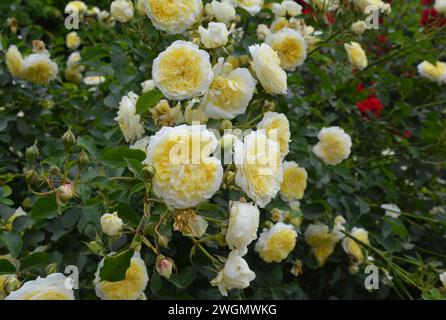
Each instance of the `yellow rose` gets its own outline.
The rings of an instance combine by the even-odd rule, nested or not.
[[[348,55],[348,59],[354,69],[362,70],[366,68],[368,64],[368,62],[367,57],[365,52],[359,43],[355,42],[351,42],[350,44],[344,44],[345,49]]]
[[[87,11],[87,5],[82,1],[70,1],[66,6],[64,12],[67,13],[71,13],[73,12],[81,14]]]
[[[291,135],[289,126],[289,122],[285,115],[280,113],[272,112],[266,112],[261,122],[258,123],[257,128],[259,130],[264,130],[267,137],[272,140],[279,144],[282,160],[289,152],[289,143]]]
[[[266,135],[259,131],[255,131],[246,136],[243,143],[237,139],[234,144],[234,161],[237,167],[237,173],[235,179],[236,184],[258,205],[263,208],[275,197],[280,190],[282,179],[282,166],[280,154],[280,147],[275,141],[268,139]]]
[[[23,71],[24,67],[24,60],[21,53],[20,52],[15,45],[11,45],[8,49],[5,56],[5,60],[7,67],[9,71],[14,77],[21,78],[22,76]]]
[[[281,62],[281,67],[285,70],[289,71],[293,71],[299,66],[303,64],[307,56],[307,44],[304,38],[298,31],[286,28],[278,32],[270,35],[266,38],[265,42],[273,49],[277,52],[280,58]]]
[[[76,49],[80,46],[81,42],[81,40],[77,33],[78,32],[73,31],[73,32],[68,33],[66,37],[66,44],[67,48],[72,49]]]
[[[142,259],[139,252],[135,252],[131,260],[130,265],[126,272],[125,278],[123,280],[115,282],[101,281],[99,275],[104,263],[104,258],[99,264],[94,280],[96,295],[102,300],[135,300],[140,297],[147,286],[149,280],[145,263]]]
[[[71,282],[62,273],[53,273],[44,278],[39,277],[35,280],[29,281],[23,284],[23,286],[19,289],[10,293],[4,300],[74,300],[73,288],[70,288]]]
[[[313,151],[317,157],[324,161],[327,165],[336,165],[348,158],[351,152],[352,141],[349,135],[342,129],[338,127],[332,127],[328,128],[324,128],[318,133],[319,143],[313,147]]]
[[[307,186],[307,179],[308,175],[306,170],[298,166],[297,162],[291,162],[285,161],[283,164],[283,181],[281,187],[281,196],[284,201],[288,201],[299,200],[303,198],[304,192]]]
[[[355,239],[359,240],[359,241],[368,245],[370,244],[368,236],[368,232],[362,228],[358,228],[354,227],[351,231],[350,234],[354,239],[347,236],[343,240],[342,245],[345,252],[354,258],[356,263],[364,263],[365,259],[362,248],[362,244],[358,243]]]
[[[22,77],[26,80],[38,84],[45,84],[53,80],[57,77],[58,69],[57,64],[52,61],[48,52],[45,51],[31,54],[25,58],[23,66],[23,70]]]
[[[222,57],[214,68],[214,72],[215,76],[206,95],[203,103],[205,112],[211,119],[232,119],[241,114],[245,113],[247,107],[253,96],[255,88],[256,82],[247,68],[238,68],[234,70],[230,63],[223,63]]]
[[[281,61],[277,53],[267,44],[264,43],[260,45],[256,44],[249,47],[250,53],[253,59],[252,65],[257,77],[266,91],[272,94],[286,94],[287,90],[287,76],[285,71],[280,67]]]
[[[147,0],[146,12],[153,24],[157,29],[165,31],[171,34],[178,34],[184,32],[194,24],[198,20],[201,15],[203,7],[202,0]]]
[[[263,231],[260,235],[258,240],[255,246],[255,251],[257,251],[262,259],[267,263],[276,262],[280,262],[288,257],[289,253],[293,250],[296,244],[297,233],[294,228],[290,225],[285,224],[281,222],[277,222],[271,229]]]
[[[156,195],[161,198],[170,206],[180,209],[193,207],[206,200],[211,198],[218,190],[222,181],[223,173],[223,169],[219,160],[210,154],[217,148],[218,142],[214,134],[207,130],[205,126],[192,125],[194,126],[181,125],[176,127],[164,127],[153,136],[151,137],[148,149],[146,163],[152,166],[156,171],[153,181],[153,190]]]
[[[313,254],[321,267],[324,265],[333,252],[336,245],[340,240],[341,236],[337,233],[329,230],[328,226],[324,224],[310,224],[307,228],[304,235],[305,241],[311,248]]]
[[[250,15],[254,15],[261,11],[263,4],[263,0],[231,0],[235,7],[236,6],[242,8],[247,11]]]
[[[213,79],[213,74],[211,66],[209,54],[205,51],[200,49],[193,43],[179,40],[172,44],[153,61],[152,78],[156,85],[168,99],[175,100],[182,100],[202,95],[206,92]]]
[[[436,82],[440,84],[446,84],[446,63],[445,63],[438,61],[434,65],[427,61],[424,61],[418,65],[418,71],[421,76],[432,81]]]

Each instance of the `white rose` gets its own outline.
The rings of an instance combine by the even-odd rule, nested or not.
[[[226,241],[231,249],[241,249],[248,246],[251,242],[257,238],[257,231],[259,224],[259,219],[260,211],[253,203],[231,202],[230,208],[229,227],[226,236]]]
[[[185,31],[193,25],[200,17],[203,7],[202,0],[147,0],[146,12],[156,29],[165,31],[171,34],[179,34]]]
[[[118,217],[117,212],[115,212],[111,214],[107,213],[101,216],[100,221],[102,231],[107,235],[111,237],[116,236],[119,234],[123,226],[123,220]]]
[[[239,7],[245,10],[251,15],[255,15],[259,12],[261,11],[263,4],[264,0],[232,0],[232,2],[234,6]]]
[[[249,103],[252,99],[256,84],[256,80],[252,76],[248,69],[244,68],[238,68],[234,70],[231,64],[227,63],[223,63],[223,58],[220,58],[219,61],[213,70],[215,76],[212,82],[203,102],[205,112],[211,119],[232,119],[241,114],[244,114]]]
[[[263,24],[259,24],[256,30],[257,38],[262,41],[266,39],[271,33],[271,32],[267,25]]]
[[[205,47],[209,49],[223,47],[227,44],[228,40],[229,32],[225,24],[221,23],[210,22],[208,25],[208,29],[206,29],[201,26],[199,27],[198,31],[200,35],[201,41]]]
[[[442,282],[443,288],[445,288],[446,290],[446,272],[443,272],[443,273],[439,275],[440,281]]]
[[[352,142],[350,137],[342,128],[336,127],[331,127],[327,128],[324,128],[318,133],[319,143],[313,147],[313,151],[317,157],[324,161],[327,165],[336,165],[349,157],[351,150]]]
[[[35,280],[25,282],[21,288],[10,293],[4,300],[74,300],[74,296],[71,280],[60,273],[53,273],[44,278],[39,277]]]
[[[446,14],[446,0],[436,0],[435,3],[434,7],[436,11],[440,12],[438,13]]]
[[[87,5],[82,1],[72,1],[68,2],[64,10],[65,13],[76,13],[83,14],[86,10],[87,12]]]
[[[281,3],[274,3],[272,9],[272,10],[276,16],[278,16],[283,17],[288,15],[293,17],[301,14],[302,12],[302,6],[301,6],[297,3],[293,1],[286,0]]]
[[[372,8],[374,7],[380,10],[380,11],[389,13],[391,9],[390,10],[390,5],[385,3],[381,0],[353,0],[354,4],[361,10],[362,10],[365,14],[368,7]]]
[[[362,35],[367,29],[367,26],[365,22],[361,20],[352,24],[351,28],[354,33],[358,35]]]
[[[156,85],[168,99],[175,100],[182,100],[202,95],[208,90],[209,86],[213,79],[213,73],[209,54],[205,51],[200,49],[193,43],[179,40],[173,43],[153,61],[152,78]]]
[[[153,90],[156,88],[155,82],[152,80],[147,80],[141,83],[142,90],[143,95],[144,94]]]
[[[260,131],[255,131],[244,137],[244,142],[236,141],[234,145],[234,161],[237,168],[237,172],[235,180],[236,184],[258,205],[263,208],[275,197],[280,190],[283,175],[280,148],[277,142],[267,138],[265,134]]]
[[[141,119],[140,115],[136,114],[136,104],[139,97],[134,92],[130,92],[121,99],[117,116],[114,120],[118,122],[121,130],[124,135],[126,142],[134,141],[133,140],[142,136],[144,132],[144,128],[141,123]]]
[[[380,206],[384,211],[385,209],[385,215],[392,218],[396,219],[401,215],[401,211],[399,207],[395,204],[383,204]]]
[[[240,256],[240,252],[237,250],[230,252],[230,253],[223,269],[218,273],[216,278],[211,281],[212,286],[218,286],[220,291],[223,296],[227,296],[228,292],[227,291],[231,289],[243,289],[248,287],[251,281],[255,280],[255,274],[249,267],[246,261]]]
[[[208,16],[215,17],[215,19],[219,22],[226,23],[226,24],[230,22],[235,19],[236,15],[236,11],[232,4],[231,4],[229,0],[224,0],[220,2],[213,0],[212,2],[206,5],[206,12]]]
[[[285,71],[280,66],[281,62],[280,58],[276,52],[267,44],[264,43],[260,45],[256,44],[249,47],[250,54],[253,58],[252,65],[257,77],[266,91],[272,94],[286,94],[287,90],[287,76]]]
[[[131,1],[127,0],[116,0],[111,3],[110,10],[112,17],[116,20],[123,23],[130,21],[133,17],[134,15],[134,11],[133,4]]]
[[[214,134],[207,130],[205,126],[192,125],[194,126],[181,125],[176,127],[164,127],[153,136],[151,137],[145,163],[151,165],[155,170],[155,175],[152,180],[154,193],[172,207],[180,209],[194,207],[203,201],[211,198],[218,190],[222,181],[223,173],[223,169],[219,160],[211,155],[218,146],[218,142]],[[193,150],[188,150],[190,145]]]
[[[145,153],[147,153],[147,147],[150,141],[150,137],[148,137],[146,136],[136,141],[134,144],[130,145],[130,149],[140,150],[144,152]]]

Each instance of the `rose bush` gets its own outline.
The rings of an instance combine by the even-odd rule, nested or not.
[[[0,299],[303,299],[321,298],[358,299],[441,299],[446,297],[446,131],[445,120],[446,108],[446,17],[444,1],[318,0],[279,1],[209,0],[127,0],[103,1],[15,0],[1,2],[0,57]],[[379,289],[365,288],[366,268],[373,265],[379,273]],[[66,267],[78,268],[74,282]],[[379,29],[370,28],[374,18]],[[77,21],[78,29],[67,28]],[[374,14],[366,8],[374,4]]]

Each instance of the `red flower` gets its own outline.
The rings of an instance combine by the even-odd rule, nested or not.
[[[331,12],[327,12],[325,18],[326,23],[329,25],[333,25],[335,22],[335,15]]]
[[[379,117],[381,115],[381,111],[385,108],[381,102],[376,96],[375,94],[370,94],[368,98],[360,102],[356,102],[356,106],[361,113],[362,115],[368,117],[372,113],[375,117]]]
[[[427,9],[423,10],[422,15],[420,22],[420,26],[434,26],[441,27],[446,25],[446,17],[442,15],[441,15],[433,8],[429,8],[431,9]]]
[[[433,4],[433,0],[421,0],[421,5],[428,6],[432,5]]]
[[[308,15],[312,14],[312,10],[313,12],[311,5],[306,2],[303,0],[297,0],[296,2],[300,5],[302,6],[302,14],[304,15]]]
[[[412,132],[409,130],[405,130],[402,135],[404,138],[408,139],[412,136]]]

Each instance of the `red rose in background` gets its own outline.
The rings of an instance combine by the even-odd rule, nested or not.
[[[358,83],[356,87],[358,93],[364,93],[366,90],[373,93],[368,95],[368,97],[362,101],[356,103],[356,106],[363,116],[368,117],[372,113],[375,117],[379,117],[381,115],[381,111],[385,108],[381,102],[378,98],[375,93],[376,92],[375,88],[367,89],[365,87],[363,83]],[[374,84],[373,82],[372,85]]]
[[[302,6],[302,14],[304,15],[308,15],[312,13],[312,9],[311,5],[307,3],[303,0],[297,0],[296,2],[300,5]]]
[[[446,16],[439,14],[434,8],[430,8],[428,9],[423,10],[422,15],[420,22],[420,26],[434,26],[441,27],[446,25]]]
[[[372,93],[369,97],[362,101],[356,103],[356,106],[363,116],[369,116],[369,114],[373,114],[375,117],[379,117],[381,115],[381,111],[385,108],[384,107],[380,100],[373,94]]]

